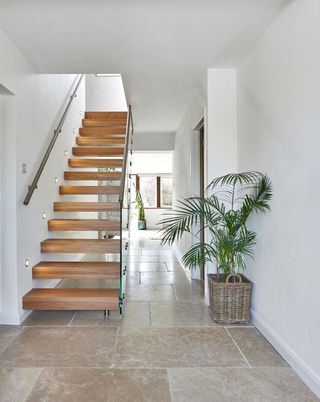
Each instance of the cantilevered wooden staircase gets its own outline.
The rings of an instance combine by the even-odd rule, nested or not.
[[[64,179],[68,182],[92,181],[94,185],[64,185],[59,188],[60,195],[80,195],[81,201],[74,202],[55,202],[53,206],[55,212],[61,213],[112,212],[118,214],[118,219],[64,219],[56,218],[48,221],[48,231],[64,231],[71,232],[88,231],[97,233],[97,238],[49,238],[41,242],[41,251],[44,255],[50,253],[110,254],[119,256],[121,249],[120,239],[98,239],[98,231],[120,232],[120,204],[116,202],[83,202],[83,195],[102,195],[119,195],[121,190],[120,182],[122,178],[123,159],[126,151],[126,137],[128,120],[126,112],[86,112],[82,127],[76,140],[77,145],[73,149],[73,156],[69,161],[69,166],[73,170],[64,172]],[[58,288],[34,288],[23,297],[23,309],[30,310],[115,310],[119,308],[119,288]],[[43,261],[34,266],[32,270],[33,279],[70,279],[75,280],[88,279],[120,279],[120,258],[115,258],[115,261],[108,262],[92,261]],[[109,182],[111,180],[120,184],[101,186],[97,185],[97,181]],[[98,168],[113,168],[113,171],[98,171]],[[92,170],[80,170],[89,168]]]

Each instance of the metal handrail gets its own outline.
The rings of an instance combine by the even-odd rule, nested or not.
[[[132,109],[131,105],[130,104],[128,108],[127,122],[127,126],[125,144],[124,155],[122,167],[122,172],[120,184],[119,202],[121,206],[122,207],[124,196],[124,191],[126,176],[127,164],[128,152],[129,144],[130,132],[133,131]]]
[[[76,86],[65,109],[63,114],[57,127],[54,131],[54,134],[50,142],[46,152],[41,162],[33,180],[31,185],[29,187],[28,192],[23,203],[24,205],[28,205],[35,189],[37,188],[37,185],[45,166],[47,162],[58,137],[62,130],[62,128],[67,116],[71,105],[73,100],[77,95],[77,91],[82,80],[85,74],[81,74]]]

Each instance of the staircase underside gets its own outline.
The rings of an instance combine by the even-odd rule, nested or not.
[[[113,201],[120,193],[120,182],[122,175],[121,171],[124,157],[127,116],[127,112],[86,112],[82,122],[83,127],[79,129],[79,135],[75,139],[77,146],[72,148],[73,157],[69,159],[68,164],[70,169],[64,173],[65,184],[59,187],[59,195],[64,196],[73,196],[72,201],[62,201],[54,202],[53,207],[54,212],[60,213],[77,213],[75,219],[68,215],[67,219],[60,216],[48,221],[48,231],[70,233],[69,237],[58,238],[49,238],[41,242],[41,254],[88,254],[88,258],[93,254],[111,255],[104,261],[59,261],[42,261],[33,267],[32,276],[34,280],[69,279],[82,281],[87,279],[120,280],[120,240],[116,238],[99,238],[98,232],[115,234],[120,232],[120,203]],[[81,286],[72,288],[35,288],[29,291],[23,298],[23,308],[27,310],[115,310],[119,309],[119,288],[87,288]],[[76,238],[71,232],[85,232],[96,233],[97,238]],[[97,219],[86,219],[86,212],[97,212]],[[82,185],[81,182],[103,181],[103,185],[86,185]],[[97,195],[97,201],[88,202],[82,197]],[[102,202],[98,200],[100,196],[114,197],[112,201]],[[103,219],[99,218],[101,213],[109,214],[111,218]],[[68,181],[78,181],[77,185],[70,185]],[[74,201],[74,196],[79,196],[79,200]],[[83,217],[79,217],[79,213],[83,213]]]

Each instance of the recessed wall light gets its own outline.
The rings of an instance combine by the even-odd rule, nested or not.
[[[28,267],[29,265],[29,261],[27,258],[25,261],[25,267]]]
[[[54,181],[57,185],[58,181],[58,178],[56,177],[55,176]]]
[[[42,219],[45,220],[46,218],[46,214],[44,211],[42,214]]]
[[[65,157],[66,156],[68,156],[68,151],[66,149],[64,152]]]
[[[76,128],[73,128],[73,133],[76,133]]]

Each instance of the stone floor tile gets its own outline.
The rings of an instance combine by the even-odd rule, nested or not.
[[[197,368],[195,369],[168,369],[169,375],[170,388],[173,402],[253,402],[315,402],[319,400],[305,385],[297,376],[291,368],[262,368],[248,369],[244,368],[240,369],[236,368],[229,369],[225,368],[213,369]]]
[[[137,370],[99,369],[45,369],[36,384],[27,401],[30,402],[94,402],[171,402],[168,379],[166,370]]]
[[[204,299],[204,292],[203,283],[200,281],[196,280],[192,280],[192,282],[188,284],[188,287],[184,284],[175,283],[174,282],[173,287],[176,297],[179,302],[185,302],[202,303]]]
[[[137,285],[135,286],[129,286],[126,290],[126,301],[166,301],[176,302],[175,294],[171,285]]]
[[[153,255],[143,255],[145,256],[129,255],[126,259],[126,261],[131,263],[132,262],[173,262],[178,263],[178,261],[176,257],[174,256],[166,256],[168,255],[161,256],[156,253]]]
[[[135,263],[128,263],[127,266],[127,271],[129,272],[133,271],[142,272],[167,272],[167,270],[166,266],[164,262],[155,263],[141,262],[137,262]]]
[[[110,311],[109,317],[104,315],[104,311],[79,311],[75,313],[73,320],[71,320],[70,327],[110,327],[118,327],[122,325],[123,318],[118,311]]]
[[[68,326],[74,316],[75,312],[71,311],[34,311],[23,321],[22,326]]]
[[[114,367],[158,368],[175,367],[245,367],[246,363],[239,351],[224,328],[215,327],[211,328],[187,328],[126,328],[120,329],[114,360]]]
[[[256,328],[227,328],[228,331],[243,353],[249,362],[251,366],[256,367],[268,367],[287,366],[287,364],[281,356],[263,336]]]
[[[22,402],[26,400],[43,369],[39,368],[0,368],[0,398],[1,402]]]
[[[113,327],[105,328],[96,327],[92,328],[50,327],[26,327],[4,351],[0,355],[0,367],[106,367],[110,366],[113,355],[118,329]]]
[[[187,275],[183,272],[159,272],[155,273],[145,272],[141,274],[141,280],[142,284],[150,285],[159,284],[159,285],[166,284],[178,284],[182,286],[186,286],[186,287],[190,286],[190,280]]]
[[[0,352],[4,350],[15,338],[22,330],[24,328],[17,326],[0,326]]]
[[[173,327],[182,326],[186,327],[205,326],[217,326],[211,318],[208,306],[201,303],[196,304],[194,303],[176,303],[154,302],[150,302],[151,314],[151,325],[157,327]]]
[[[82,311],[76,312],[72,321],[70,324],[71,327],[95,327],[108,326],[106,327],[114,326],[116,327],[133,325],[134,326],[150,326],[150,317],[149,302],[133,302],[127,301],[122,315],[117,311],[111,311],[109,317],[105,317],[103,312],[99,311]]]

